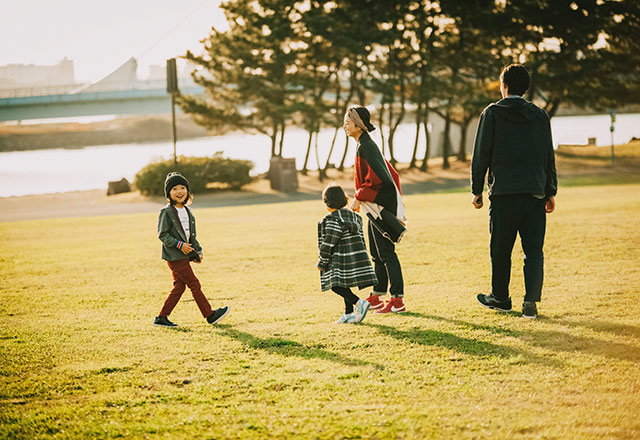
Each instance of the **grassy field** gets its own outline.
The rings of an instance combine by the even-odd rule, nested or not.
[[[171,317],[182,326],[175,331],[151,326],[170,287],[170,271],[160,257],[160,245],[155,234],[156,214],[1,223],[0,295],[0,438],[23,439],[48,438],[295,439],[627,439],[640,438],[640,232],[640,183],[561,188],[556,213],[549,216],[546,246],[546,281],[538,321],[522,319],[519,313],[499,314],[477,306],[474,294],[488,291],[490,284],[487,210],[475,211],[467,193],[412,195],[406,199],[411,231],[398,250],[405,274],[407,314],[390,316],[369,315],[361,325],[334,325],[343,308],[340,297],[320,292],[316,261],[316,222],[325,212],[320,201],[203,209],[194,206],[206,259],[195,269],[213,306],[231,305],[231,312],[222,325],[212,327],[204,322],[187,291]],[[524,293],[519,244],[513,258],[512,295],[517,311]]]

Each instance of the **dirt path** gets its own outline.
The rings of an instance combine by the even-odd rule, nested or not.
[[[167,202],[160,197],[145,197],[136,192],[106,197],[106,190],[87,191],[0,198],[0,222],[6,222],[55,218],[118,215],[151,212],[156,212]],[[325,182],[318,182],[317,173],[313,172],[308,175],[299,175],[299,192],[288,194],[270,190],[268,181],[262,178],[245,187],[245,191],[214,191],[203,194],[196,195],[193,207],[200,208],[291,202],[306,200],[319,200],[321,192],[328,183],[335,182],[344,187],[348,194],[353,194],[353,169],[348,169],[342,172],[331,169]],[[428,173],[400,168],[403,195],[446,191],[469,188],[469,162],[462,163],[451,159],[451,169],[442,170],[441,159],[430,160],[430,168]],[[605,175],[617,176],[624,175],[628,176],[640,174],[640,162],[637,154],[640,149],[640,143],[618,161],[615,168],[611,167],[608,161],[592,157],[570,157],[556,156],[558,171],[561,178]]]
[[[156,212],[167,202],[160,197],[145,197],[136,192],[106,197],[106,191],[94,190],[74,192],[0,198],[0,222],[6,222],[55,218],[96,216]],[[304,200],[319,200],[321,192],[329,182],[335,182],[343,186],[348,193],[353,193],[353,170],[349,169],[341,173],[336,170],[329,170],[329,178],[320,183],[317,177],[317,173],[313,172],[306,176],[299,175],[299,192],[288,194],[270,190],[268,181],[263,178],[245,187],[245,191],[217,191],[196,195],[193,206],[198,208],[273,203],[292,202]],[[444,171],[435,167],[429,174],[413,170],[404,170],[401,175],[404,193],[408,194],[430,192],[468,185],[468,164],[454,162],[450,170]]]

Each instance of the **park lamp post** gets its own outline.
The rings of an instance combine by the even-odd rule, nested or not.
[[[166,61],[167,77],[167,92],[170,94],[171,98],[172,126],[173,141],[174,151],[174,166],[177,165],[176,142],[177,138],[176,131],[175,104],[175,97],[179,91],[178,86],[177,74],[176,65],[176,58],[171,58]]]
[[[611,138],[611,162],[612,166],[615,165],[614,144],[614,133],[615,129],[614,125],[616,118],[614,109],[610,109],[609,112],[611,120],[610,128]]]

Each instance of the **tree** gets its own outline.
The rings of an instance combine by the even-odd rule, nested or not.
[[[416,131],[413,152],[409,168],[417,167],[417,153],[421,128],[424,129],[426,142],[424,158],[421,167],[421,171],[427,171],[431,144],[431,138],[428,123],[430,109],[429,105],[432,97],[435,81],[432,73],[434,69],[433,44],[438,28],[437,22],[439,11],[439,6],[427,0],[422,0],[409,3],[405,18],[406,27],[409,33],[407,37],[410,52],[411,64],[415,73],[409,77],[408,87],[409,91],[409,99],[416,105],[415,117]]]
[[[295,34],[293,28],[300,19],[300,15],[294,6],[294,0],[232,0],[222,4],[229,26],[229,31],[219,31],[212,29],[211,34],[204,41],[204,53],[200,56],[187,51],[185,58],[199,67],[193,74],[194,81],[206,88],[205,96],[179,96],[178,102],[182,109],[193,117],[195,121],[207,127],[225,125],[251,132],[258,132],[271,137],[271,156],[281,156],[285,130],[295,108],[294,96],[296,92],[294,85],[295,65],[299,49],[295,44]]]
[[[406,114],[406,109],[409,92],[409,83],[414,73],[414,68],[411,64],[412,56],[410,41],[412,33],[407,24],[408,19],[414,19],[410,12],[411,2],[381,2],[378,12],[378,20],[379,34],[375,59],[375,69],[372,76],[372,89],[381,97],[380,120],[380,128],[382,133],[385,111],[389,125],[388,139],[390,162],[395,165],[396,161],[394,144],[395,134]]]
[[[449,82],[445,81],[450,94],[456,98],[448,112],[448,117],[459,126],[461,133],[457,156],[458,161],[466,161],[467,132],[471,121],[477,117],[486,106],[500,96],[497,79],[501,68],[507,61],[502,53],[500,27],[495,14],[495,10],[482,1],[464,4],[451,0],[443,0],[441,3],[443,10],[455,28],[447,34],[447,48],[451,54],[443,61],[452,75]]]
[[[527,97],[540,103],[552,118],[561,105],[571,105],[582,108],[601,109],[619,101],[638,102],[638,87],[632,85],[640,82],[638,54],[640,4],[636,2],[609,0],[575,0],[551,1],[525,0],[516,2],[510,0],[498,11],[514,24],[504,31],[505,53],[517,61],[525,62],[531,75],[531,84]]]

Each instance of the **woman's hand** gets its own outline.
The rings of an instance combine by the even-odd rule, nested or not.
[[[355,212],[359,212],[360,210],[360,201],[355,198],[354,198],[350,206],[350,209]]]

